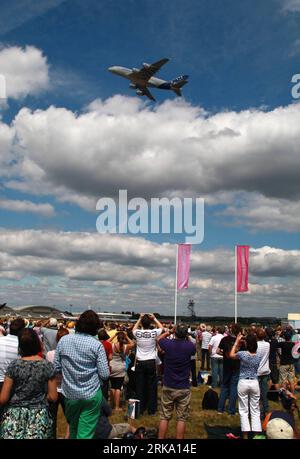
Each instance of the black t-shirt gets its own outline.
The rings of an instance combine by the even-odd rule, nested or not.
[[[272,364],[276,364],[277,362],[277,358],[278,350],[277,352],[278,346],[278,341],[275,339],[277,338],[271,338],[270,342],[269,340],[270,346],[269,363]]]
[[[295,343],[291,342],[282,342],[278,343],[278,346],[281,350],[280,361],[280,365],[288,365],[293,364],[294,360],[292,354],[292,350],[294,346]]]
[[[239,371],[240,367],[240,362],[237,358],[237,360],[230,358],[229,357],[230,350],[232,349],[233,345],[235,342],[236,338],[232,336],[225,336],[220,342],[219,347],[223,352],[223,372],[227,372],[226,373]]]

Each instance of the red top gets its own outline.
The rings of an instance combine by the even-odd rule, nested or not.
[[[113,352],[112,345],[109,341],[103,340],[99,341],[103,344],[106,354],[107,358],[108,361],[109,354],[112,354]]]

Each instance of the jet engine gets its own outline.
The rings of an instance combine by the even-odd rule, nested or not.
[[[148,69],[152,66],[151,65],[147,63],[143,63],[143,67],[144,69]]]
[[[144,94],[142,90],[138,89],[137,88],[136,93],[138,96],[143,96]]]

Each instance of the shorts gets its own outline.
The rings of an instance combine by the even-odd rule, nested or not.
[[[177,421],[186,421],[189,416],[190,405],[191,393],[190,389],[177,389],[169,388],[163,385],[161,399],[160,415],[160,419],[169,421],[172,417],[173,411],[175,407],[176,413],[176,417]]]
[[[131,430],[131,426],[127,423],[120,423],[118,424],[112,424],[112,429],[109,435],[108,439],[119,438],[121,438],[125,433],[133,431]]]
[[[118,377],[114,378],[110,378],[111,388],[112,389],[117,390],[121,390],[124,382],[124,377]]]
[[[279,380],[279,372],[278,365],[276,364],[270,364],[270,372],[271,370],[270,377],[273,385],[274,384],[278,384]]]
[[[290,365],[280,365],[279,370],[279,382],[281,386],[284,382],[289,381],[290,383],[294,383],[295,375],[294,365],[292,364],[288,364]]]

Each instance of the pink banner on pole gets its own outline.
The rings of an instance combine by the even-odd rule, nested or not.
[[[177,287],[178,291],[179,289],[188,288],[189,275],[190,265],[190,260],[191,244],[179,244],[178,246],[178,250],[177,273]]]
[[[236,272],[237,278],[237,292],[244,292],[248,291],[248,281],[249,259],[249,246],[237,246],[236,254],[237,258],[236,262],[237,264],[237,274]]]

